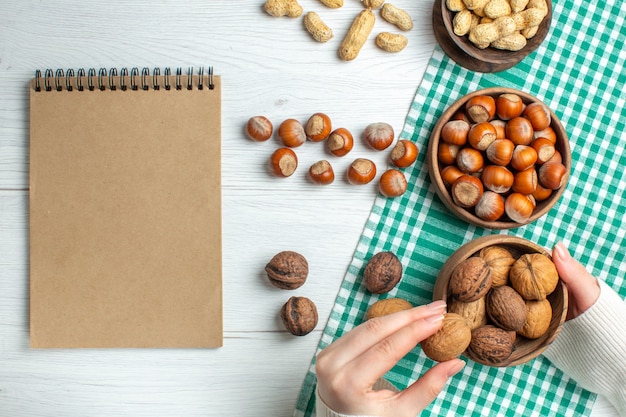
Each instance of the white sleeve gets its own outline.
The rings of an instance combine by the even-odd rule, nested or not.
[[[316,417],[377,417],[375,416],[365,416],[349,415],[338,413],[328,407],[323,401],[320,397],[318,392],[316,389]],[[376,383],[373,388],[375,390],[379,390],[386,389],[398,392],[398,390],[396,387],[385,379],[381,378]]]
[[[601,291],[599,297],[595,304],[582,314],[564,324],[560,333],[549,347],[544,354],[553,364],[577,382],[581,387],[604,396],[613,404],[621,416],[626,416],[626,304],[617,293],[601,280],[599,282]]]

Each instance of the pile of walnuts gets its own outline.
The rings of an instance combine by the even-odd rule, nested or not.
[[[516,258],[505,246],[496,245],[483,248],[479,252],[459,263],[453,271],[448,284],[448,312],[439,331],[422,342],[422,349],[429,358],[440,362],[452,359],[464,353],[469,357],[482,363],[497,365],[504,362],[512,355],[516,338],[537,339],[544,335],[549,329],[552,318],[552,308],[547,296],[555,290],[559,281],[558,273],[554,264],[548,256],[538,253],[526,253]]]

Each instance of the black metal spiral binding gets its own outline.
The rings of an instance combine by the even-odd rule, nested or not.
[[[171,82],[172,72],[170,68],[166,66],[162,77],[160,68],[155,68],[151,71],[147,66],[140,71],[137,67],[133,67],[130,71],[124,67],[119,71],[115,68],[101,68],[97,71],[93,68],[86,70],[82,68],[75,71],[71,68],[66,71],[62,69],[55,70],[46,69],[42,75],[41,70],[35,70],[34,91],[71,91],[75,90],[80,91],[85,91],[84,79],[86,82],[86,89],[90,91],[103,91],[107,90],[114,91],[119,89],[123,91],[132,90],[158,90],[162,87],[166,90],[171,90],[172,86],[177,90],[185,89],[190,90],[194,89],[201,90],[206,86],[210,90],[214,89],[213,67],[207,67],[208,77],[205,77],[205,67],[200,67],[195,75],[193,67],[189,67],[187,73],[187,81],[183,86],[183,71],[181,67],[176,69],[173,86]]]

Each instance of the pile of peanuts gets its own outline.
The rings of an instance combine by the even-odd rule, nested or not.
[[[454,33],[458,36],[466,36],[476,47],[483,49],[490,47],[503,50],[518,51],[526,46],[527,40],[535,36],[541,23],[549,11],[546,0],[446,0],[446,5],[449,10],[454,13],[453,24]]]
[[[330,117],[324,113],[319,112],[310,116],[305,124],[293,118],[284,119],[277,130],[276,134],[281,146],[273,152],[269,159],[269,171],[275,176],[284,178],[293,175],[298,167],[298,157],[294,149],[300,147],[306,142],[324,142],[329,153],[335,157],[343,157],[351,151],[354,145],[354,138],[350,131],[343,127],[333,129]],[[404,173],[396,168],[405,168],[415,163],[419,152],[415,143],[405,139],[397,140],[393,146],[395,135],[391,125],[382,121],[368,124],[363,133],[363,140],[372,150],[379,151],[391,148],[389,159],[395,168],[390,168],[380,175],[379,190],[386,197],[398,197],[406,192],[408,184]],[[346,174],[347,181],[354,185],[369,184],[377,175],[376,163],[366,158],[356,158],[350,165]],[[245,130],[249,139],[258,142],[268,141],[274,134],[273,124],[266,116],[252,116],[246,124]],[[316,162],[309,167],[308,175],[311,182],[320,185],[328,185],[334,182],[335,176],[332,164],[326,158]]]
[[[343,61],[350,61],[355,59],[364,45],[373,29],[376,19],[372,10],[380,8],[380,14],[383,19],[403,31],[410,31],[413,27],[413,23],[409,14],[404,10],[382,0],[360,0],[365,8],[355,18],[344,38],[339,48],[338,55]],[[333,31],[322,19],[319,14],[313,11],[309,11],[305,14],[303,19],[305,27],[315,41],[324,43],[333,38]],[[294,18],[302,16],[303,9],[296,0],[267,0],[263,9],[270,15],[277,17],[287,16]],[[408,43],[408,38],[402,34],[383,31],[376,36],[375,43],[381,49],[388,52],[398,52],[404,49]],[[326,8],[337,9],[343,6],[344,0],[319,0]]]

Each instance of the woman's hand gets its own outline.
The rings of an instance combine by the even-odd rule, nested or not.
[[[414,417],[434,400],[441,391],[449,378],[461,370],[465,364],[461,359],[455,359],[437,364],[405,390],[400,393],[385,389],[377,391],[373,390],[374,384],[403,357],[421,341],[434,333],[440,328],[446,304],[440,300],[427,305],[369,320],[354,329],[330,345],[318,355],[316,363],[319,396],[326,405],[335,411],[344,414],[353,414],[386,417]]]
[[[567,320],[573,319],[584,312],[595,303],[600,294],[600,288],[596,278],[591,275],[579,262],[572,258],[564,244],[559,241],[554,247],[552,257],[561,278],[567,286],[568,290],[568,301],[569,305],[568,309]]]

